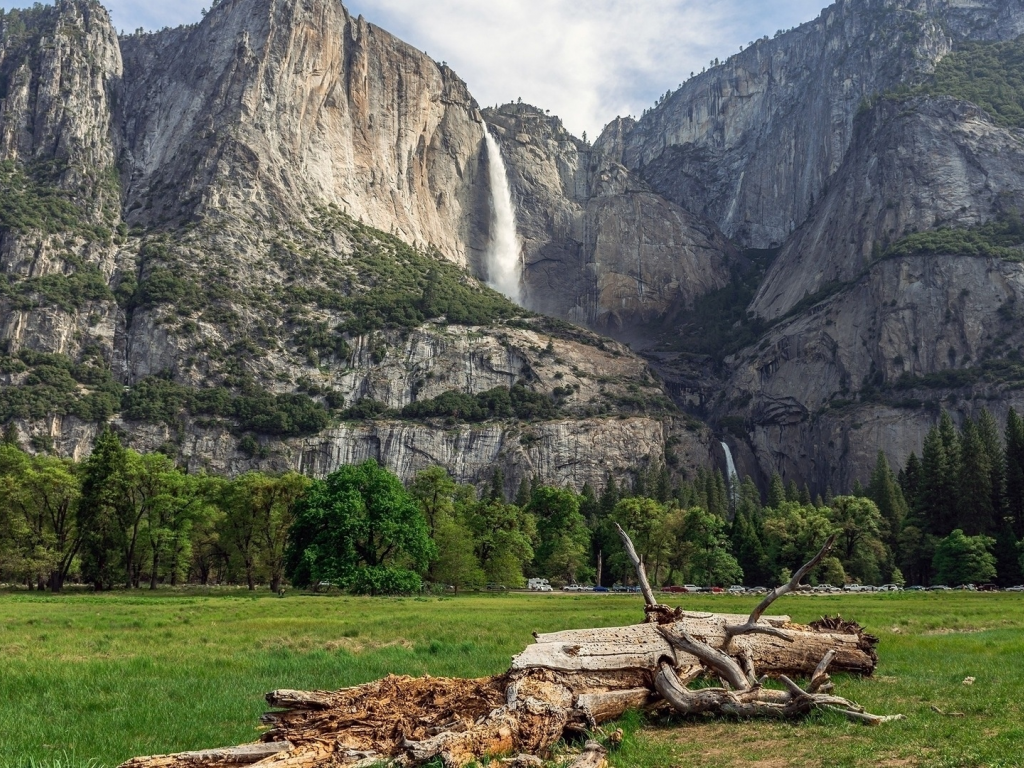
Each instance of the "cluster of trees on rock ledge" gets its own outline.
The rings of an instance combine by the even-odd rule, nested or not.
[[[629,583],[634,575],[614,529],[617,522],[630,533],[654,583],[776,585],[813,555],[832,531],[840,535],[835,551],[809,576],[812,583],[912,581],[958,583],[1020,580],[1019,527],[1024,521],[1024,423],[1011,411],[1003,450],[988,413],[957,430],[947,415],[925,440],[923,460],[912,455],[897,478],[882,454],[868,486],[846,496],[811,499],[809,491],[773,476],[766,505],[750,478],[730,491],[720,472],[700,470],[692,480],[673,485],[663,465],[637,470],[630,488],[609,476],[600,496],[588,485],[580,492],[524,480],[514,498],[507,500],[500,470],[485,491],[455,482],[441,466],[423,470],[407,485],[373,461],[342,467],[324,479],[311,479],[293,472],[276,475],[252,472],[232,478],[186,473],[160,452],[144,455],[123,447],[115,432],[99,434],[91,455],[82,462],[23,452],[10,429],[0,445],[0,580],[59,592],[68,580],[102,589],[191,583],[265,585],[277,592],[286,582],[301,588],[326,581],[360,594],[415,593],[427,582],[460,590],[494,583],[516,588],[533,575],[559,582]]]

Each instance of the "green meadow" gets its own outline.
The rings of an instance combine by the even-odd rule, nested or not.
[[[506,670],[510,656],[532,641],[531,632],[632,623],[643,617],[639,596],[595,595],[471,595],[454,598],[363,598],[290,594],[283,598],[232,590],[212,595],[175,592],[52,595],[0,592],[0,768],[113,766],[132,756],[242,743],[256,739],[264,692],[277,688],[330,689],[361,683],[391,673],[480,677]],[[827,613],[857,620],[880,638],[878,674],[865,681],[837,675],[837,692],[880,714],[902,712],[908,719],[874,728],[851,724],[836,716],[821,713],[796,724],[673,718],[624,718],[625,742],[612,756],[613,766],[719,766],[1024,766],[1024,594],[947,593],[783,597],[773,608],[806,622]],[[751,597],[673,595],[666,601],[696,610],[746,612],[753,606]]]

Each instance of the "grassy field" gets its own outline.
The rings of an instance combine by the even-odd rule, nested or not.
[[[24,593],[0,594],[0,766],[68,768],[114,765],[131,756],[239,743],[256,739],[263,692],[276,688],[330,689],[368,681],[389,673],[477,676],[504,671],[510,656],[532,641],[531,631],[633,623],[643,616],[639,597],[607,595],[486,595],[451,598],[381,599],[291,595],[283,599],[239,592],[213,596],[170,593],[48,596]],[[903,712],[908,720],[868,729],[825,714],[794,724],[672,719],[647,723],[626,717],[627,742],[612,756],[614,766],[676,767],[705,765],[950,766],[1024,766],[1024,594],[943,594],[789,597],[772,606],[802,622],[837,612],[862,623],[881,638],[879,671],[872,680],[837,677],[838,692],[878,713]],[[752,599],[723,596],[673,596],[669,602],[697,610],[747,612]],[[964,717],[939,715],[932,706]]]

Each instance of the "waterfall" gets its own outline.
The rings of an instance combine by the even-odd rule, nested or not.
[[[727,467],[727,482],[729,491],[729,498],[732,505],[735,505],[739,497],[739,477],[734,462],[730,447],[726,442],[722,441],[720,443],[723,449],[726,459]]]
[[[491,240],[486,257],[487,263],[488,285],[521,305],[521,246],[516,230],[514,206],[506,170],[499,146],[485,124],[484,131],[488,155],[489,177],[492,205]]]

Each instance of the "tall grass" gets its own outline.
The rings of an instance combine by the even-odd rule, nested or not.
[[[240,743],[255,739],[264,693],[275,688],[330,689],[361,683],[389,673],[478,676],[504,671],[511,656],[532,641],[531,632],[633,623],[643,615],[638,597],[597,595],[486,595],[451,598],[382,599],[293,595],[283,599],[237,593],[217,597],[160,593],[153,595],[0,595],[0,767],[103,768],[132,756]],[[903,712],[909,720],[876,728],[857,727],[830,716],[816,716],[801,724],[726,723],[697,719],[643,722],[628,717],[626,744],[612,759],[619,766],[741,765],[757,754],[788,764],[874,765],[887,761],[926,765],[1020,765],[1024,728],[1019,692],[1024,688],[1024,596],[952,594],[791,597],[776,605],[802,622],[837,612],[859,621],[881,637],[879,673],[871,680],[839,679],[840,693],[882,713]],[[692,609],[747,612],[749,598],[682,596],[671,601]],[[965,716],[951,717],[932,711],[932,706]]]

